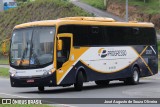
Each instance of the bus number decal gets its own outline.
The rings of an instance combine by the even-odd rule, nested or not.
[[[146,50],[146,53],[147,55],[152,54],[152,50]]]

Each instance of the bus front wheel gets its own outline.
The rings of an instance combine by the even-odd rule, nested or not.
[[[123,82],[126,84],[133,85],[137,85],[139,82],[139,77],[140,77],[139,73],[140,73],[138,68],[136,67],[135,66],[132,70],[132,77],[128,78]]]
[[[39,86],[38,89],[41,93],[42,92],[44,91],[44,86]]]
[[[75,90],[77,91],[81,91],[83,87],[83,84],[84,80],[83,75],[81,71],[79,71],[76,78],[76,83],[74,85]]]

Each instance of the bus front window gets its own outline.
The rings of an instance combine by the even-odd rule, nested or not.
[[[55,32],[55,27],[32,27],[34,28],[30,28],[18,29],[13,32],[11,47],[10,61],[11,65],[21,67],[26,66],[27,68],[30,67],[36,67],[48,64],[53,62],[53,40]]]

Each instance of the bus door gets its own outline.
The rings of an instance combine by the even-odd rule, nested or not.
[[[70,68],[71,64],[70,60],[68,59],[70,59],[70,55],[72,44],[72,34],[66,33],[62,34],[60,34],[58,35],[57,48],[57,69],[56,73],[57,85],[60,84],[61,81],[63,77],[69,68]]]

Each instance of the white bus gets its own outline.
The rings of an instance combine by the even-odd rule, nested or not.
[[[55,20],[43,21],[32,22],[21,24],[14,27],[11,40],[10,57],[10,78],[12,87],[38,87],[39,91],[44,91],[44,87],[49,86],[69,86],[74,84],[75,90],[82,90],[83,84],[85,82],[94,81],[98,85],[107,85],[110,81],[115,80],[120,80],[127,84],[139,84],[139,77],[144,77],[151,76],[158,73],[158,60],[157,41],[154,26],[152,23],[123,22],[117,22],[110,18],[82,17],[68,17]]]

